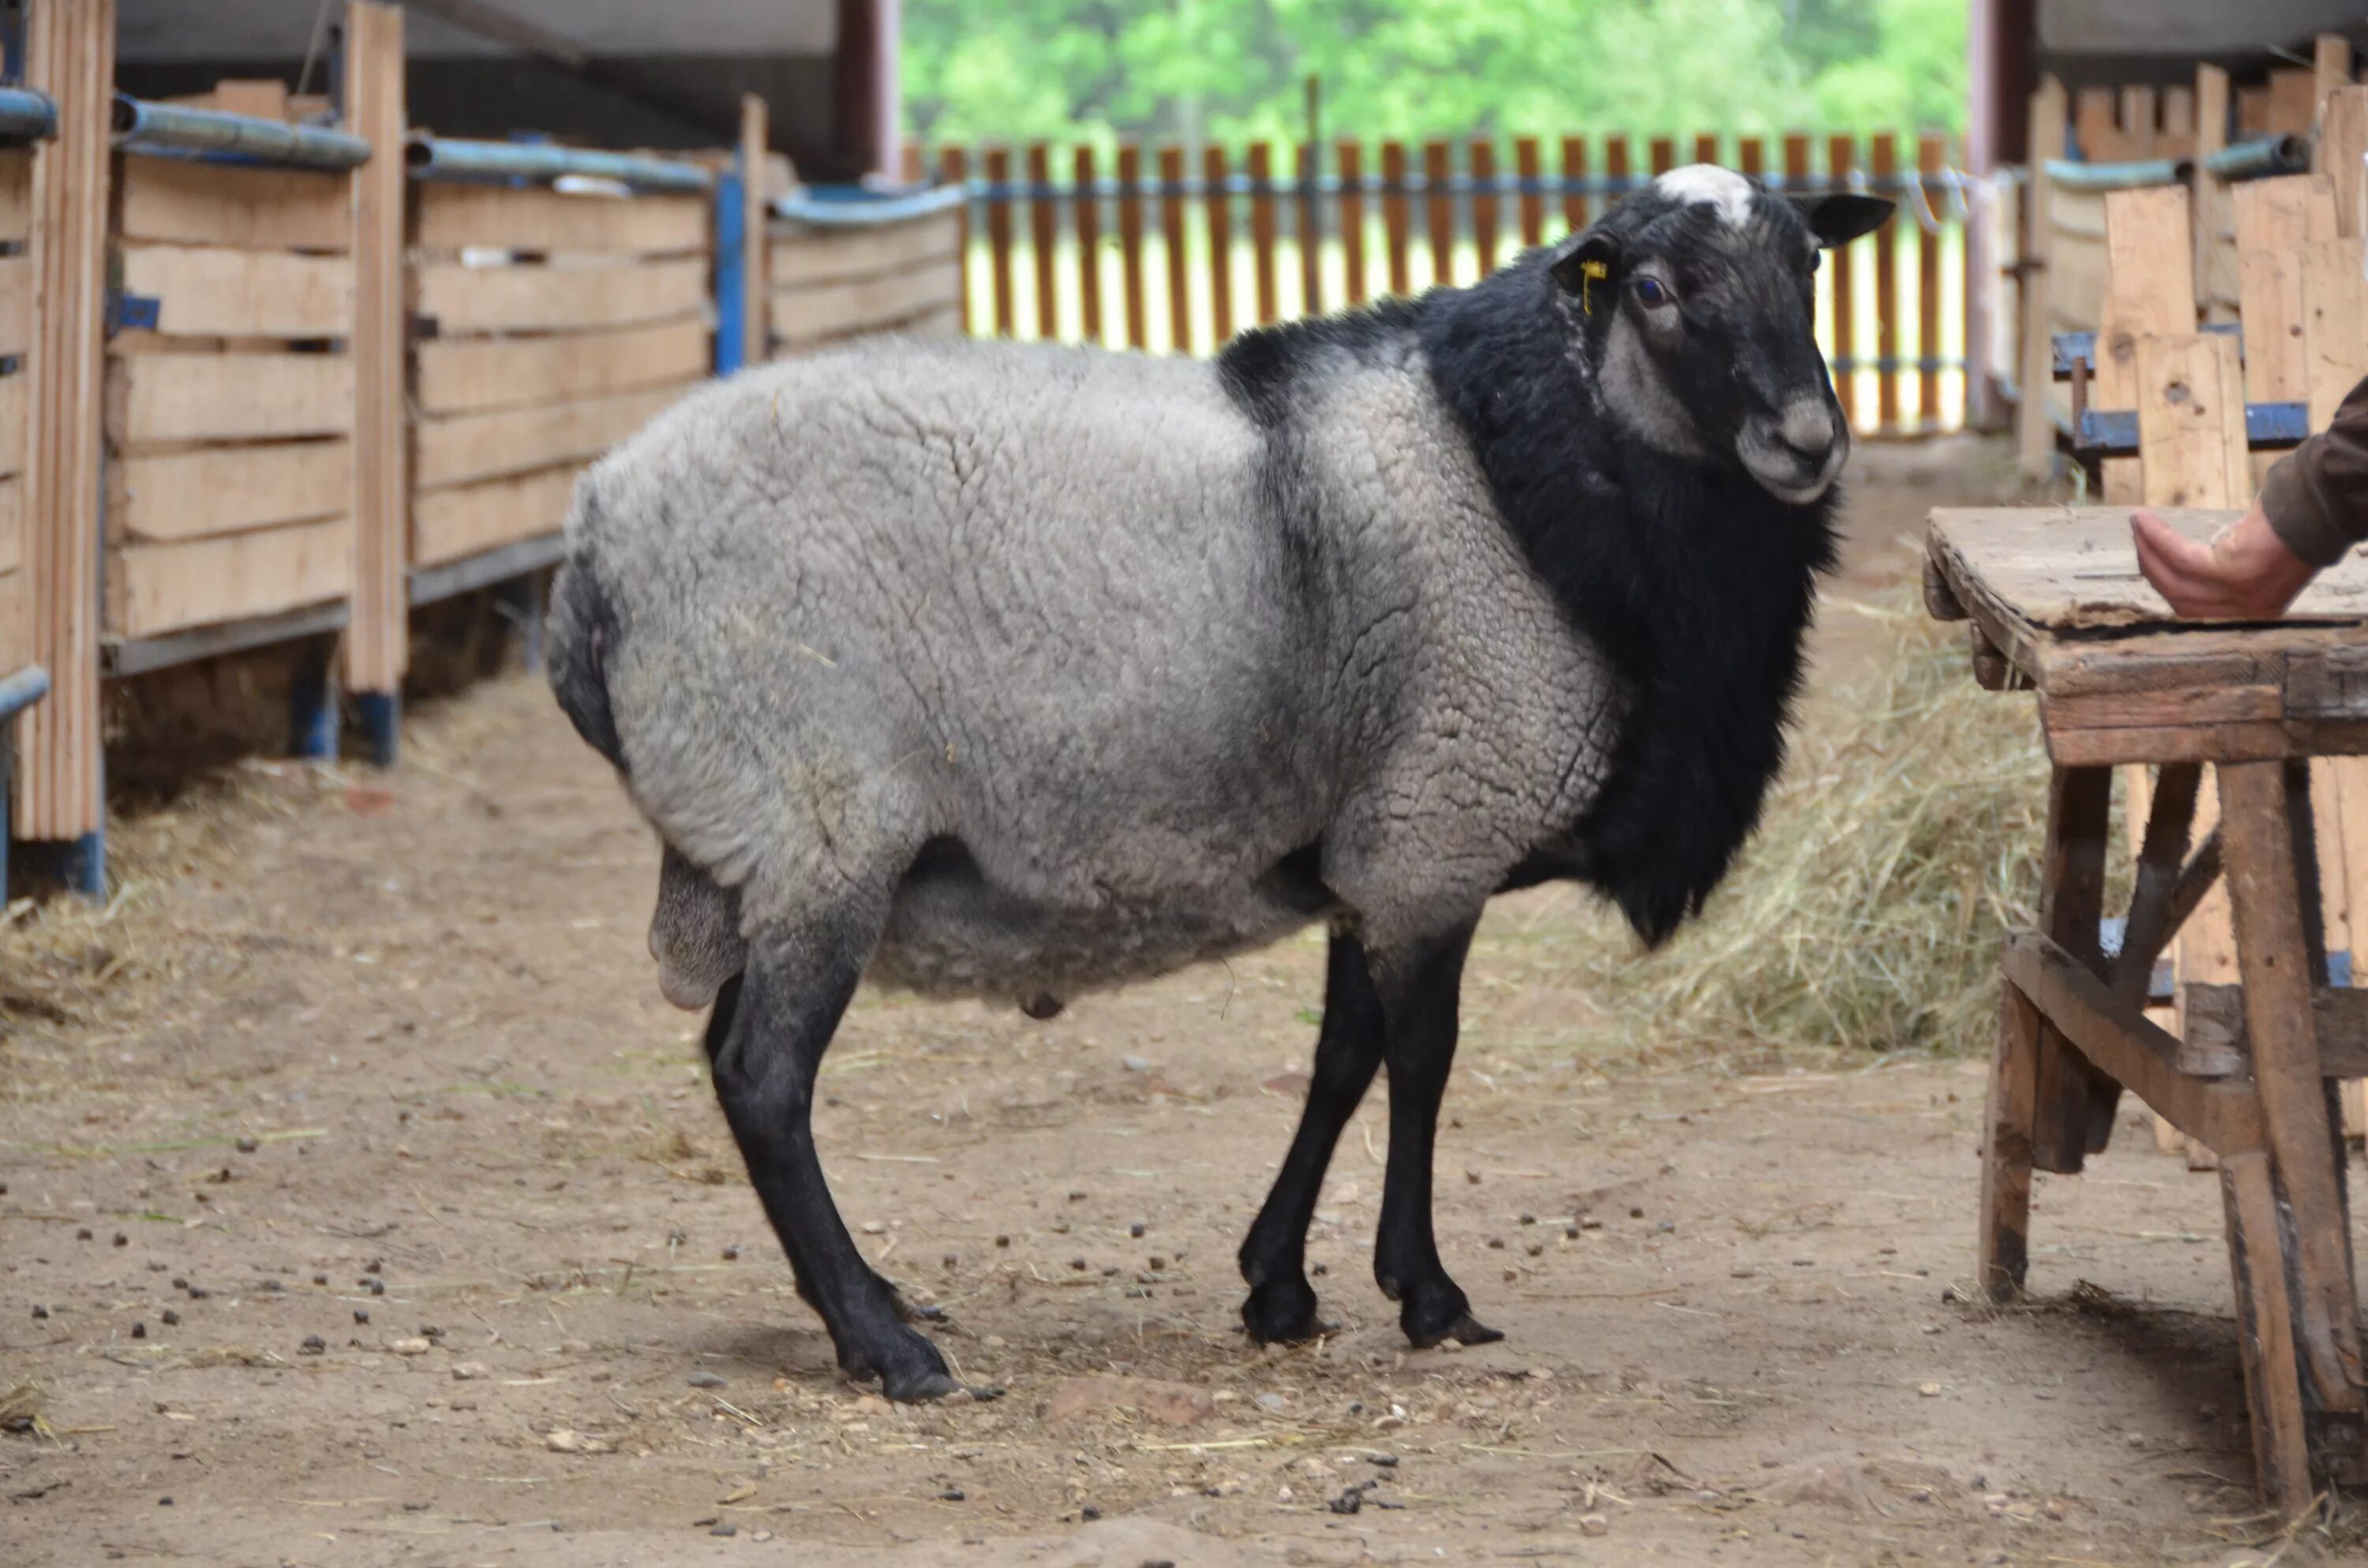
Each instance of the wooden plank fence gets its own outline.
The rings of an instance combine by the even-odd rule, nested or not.
[[[1735,166],[1786,189],[1860,188],[1895,196],[1902,204],[1898,221],[1832,258],[1819,279],[1819,331],[1852,421],[1866,435],[1916,434],[1957,427],[1964,418],[1966,187],[1939,134],[1873,136],[1651,137],[1640,151],[1627,136],[1361,142],[1201,147],[1120,143],[1112,166],[1093,146],[948,147],[907,159],[968,187],[962,320],[972,334],[1207,355],[1240,330],[1445,284],[1468,284],[1528,247],[1585,224],[1620,196],[1687,158]]]

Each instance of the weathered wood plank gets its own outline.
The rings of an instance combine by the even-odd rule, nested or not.
[[[414,472],[417,490],[424,492],[595,458],[678,400],[686,387],[666,388],[478,415],[422,418],[414,428]]]
[[[2356,238],[2307,243],[2300,251],[2303,359],[2311,428],[2325,430],[2339,405],[2368,370],[2368,288],[2362,277],[2362,241]]]
[[[146,637],[183,628],[268,614],[345,597],[350,590],[353,564],[352,520],[340,517],[283,528],[166,543],[125,545],[109,551],[106,576],[107,631],[117,638]]]
[[[169,541],[276,526],[345,514],[352,504],[353,447],[345,439],[199,449],[192,451],[118,457],[108,465],[108,536],[112,543]]]
[[[413,505],[413,564],[435,565],[560,529],[579,469],[568,466],[418,495]]]
[[[145,442],[266,439],[348,433],[353,422],[355,382],[352,365],[343,355],[226,353],[118,357],[107,364],[107,437],[120,448]]]
[[[2036,932],[2018,931],[2008,937],[2000,963],[2008,983],[2030,999],[2046,1023],[2058,1029],[2081,1055],[2186,1131],[2225,1156],[2261,1147],[2262,1136],[2257,1103],[2247,1085],[2190,1077],[2176,1069],[2180,1041],[2116,998],[2106,983],[2063,948]]]
[[[2016,441],[2019,471],[2028,479],[2048,474],[2055,461],[2055,433],[2050,415],[2053,361],[2051,330],[2055,310],[2055,239],[2051,231],[2054,192],[2044,169],[2048,160],[2063,155],[2066,125],[2065,90],[2059,79],[2048,74],[2032,97],[2028,122],[2030,178],[2024,191],[2023,231],[2025,266],[2019,281],[2022,315],[2017,372],[2022,393],[2017,413]],[[1787,142],[1788,174],[1797,162],[1791,139]]]
[[[128,293],[158,300],[156,332],[167,335],[305,339],[343,336],[351,330],[354,271],[350,258],[193,246],[127,244],[118,247],[122,289]]]
[[[2180,1071],[2201,1076],[2235,1076],[2250,1071],[2250,1055],[2241,984],[2194,984],[2185,997],[2186,1029],[2176,1062]],[[2368,1077],[2368,989],[2320,985],[2311,991],[2314,1015],[2323,1078]]]
[[[348,178],[341,174],[202,163],[182,158],[131,155],[120,160],[120,193],[116,234],[123,240],[165,242],[257,251],[347,251],[352,244],[353,227]]]
[[[479,247],[544,253],[583,252],[658,254],[700,251],[707,244],[707,203],[697,195],[645,194],[629,198],[428,181],[416,186],[417,218],[412,243],[424,251],[451,251]]]
[[[385,153],[350,175],[356,281],[355,314],[347,347],[355,375],[353,500],[355,568],[350,622],[340,645],[346,689],[361,694],[396,692],[408,663],[408,612],[405,570],[408,528],[405,238],[408,176],[391,151],[403,145],[406,127],[404,14],[400,5],[349,4],[346,44],[346,108],[353,129]]]
[[[1980,1207],[1977,1277],[1992,1300],[2006,1301],[2021,1290],[2027,1276],[2033,1130],[2041,1017],[2028,996],[2012,984],[2001,985],[2000,1016],[1989,1081]]]
[[[28,574],[19,571],[0,575],[0,672],[12,672],[31,662],[28,592]]]
[[[2319,1412],[2355,1419],[2368,1403],[2340,1159],[2314,1028],[2309,957],[2317,952],[2302,905],[2297,848],[2287,767],[2258,763],[2219,768],[2229,891],[2233,901],[2260,1122],[2279,1190],[2292,1215],[2294,1238],[2287,1264],[2296,1282],[2294,1328],[2298,1358],[2308,1369]]]
[[[0,574],[17,572],[24,564],[26,543],[23,506],[23,484],[19,478],[0,479]]]
[[[24,462],[27,419],[26,393],[27,377],[21,372],[0,377],[0,476],[21,472]]]
[[[2238,507],[2250,490],[2249,455],[2246,440],[2243,376],[2237,340],[2225,334],[2167,336],[2143,335],[2135,341],[2135,379],[2143,500],[2150,506],[2175,507]],[[2180,307],[2192,317],[2192,284]]]
[[[2241,1364],[2260,1494],[2282,1517],[2296,1516],[2315,1499],[2293,1327],[2293,1308],[2281,1246],[2283,1225],[2269,1154],[2258,1150],[2221,1161],[2226,1233],[2234,1286]]]
[[[786,344],[807,343],[887,328],[939,309],[959,299],[959,279],[951,267],[931,263],[904,273],[773,293],[772,303],[776,335]]]
[[[614,261],[594,266],[527,264],[476,267],[448,261],[424,261],[415,267],[417,314],[435,323],[437,335],[445,337],[472,334],[565,331],[640,324],[681,317],[702,310],[708,300],[708,263],[695,256],[648,261]]]
[[[57,105],[57,136],[36,144],[30,193],[35,326],[27,359],[26,514],[38,521],[28,540],[31,653],[52,677],[51,695],[19,719],[16,832],[31,838],[73,839],[96,832],[104,823],[98,618],[92,608],[99,602],[103,355],[116,18],[114,0],[46,0],[25,17],[22,80]]]
[[[0,243],[24,243],[29,235],[32,152],[21,147],[0,148]]]
[[[768,281],[777,289],[862,279],[907,269],[927,262],[945,262],[950,269],[961,247],[959,214],[950,210],[906,222],[858,231],[834,231],[778,224],[773,231],[768,271]]]
[[[703,323],[692,320],[638,327],[540,338],[433,340],[416,345],[414,392],[418,408],[426,414],[461,413],[575,399],[660,385],[677,385],[709,369],[708,332]]]

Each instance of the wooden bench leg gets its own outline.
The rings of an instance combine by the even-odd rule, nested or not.
[[[2056,768],[2052,777],[2042,890],[2042,926],[2047,936],[2090,969],[2103,973],[2100,932],[2112,774],[2105,767]],[[2032,1126],[2032,1158],[2038,1169],[2068,1174],[2082,1170],[2089,1143],[2092,1102],[2105,1098],[2114,1086],[2073,1050],[2052,1026],[2042,1023],[2036,1051],[2036,1077]]]
[[[2226,1157],[2220,1168],[2242,1367],[2260,1491],[2265,1504],[2283,1518],[2292,1518],[2309,1506],[2314,1496],[2308,1444],[2276,1202],[2268,1154],[2254,1151]]]
[[[2308,1456],[2322,1471],[2348,1478],[2362,1462],[2368,1400],[2340,1158],[2340,1114],[2332,1086],[2322,1078],[2310,988],[2325,977],[2325,960],[2306,769],[2300,764],[2265,762],[2219,766],[2224,832],[2255,1087],[2260,1100],[2270,1186],[2269,1234],[2259,1201],[2232,1206],[2232,1248],[2252,1262],[2253,1294],[2259,1301],[2265,1248],[2278,1247],[2289,1290],[2293,1346]],[[2291,1510],[2295,1494],[2284,1477],[2264,1470],[2263,1490]]]
[[[1989,1083],[1981,1196],[1978,1278],[1992,1300],[2009,1300],[2023,1287],[2027,1270],[2032,1128],[2042,1017],[2017,985],[2002,983],[1999,1023]]]

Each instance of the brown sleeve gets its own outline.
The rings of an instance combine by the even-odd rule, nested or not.
[[[2269,471],[2259,501],[2280,540],[2300,559],[2323,568],[2338,561],[2352,544],[2368,536],[2368,380],[2364,380],[2346,396],[2327,430],[2308,438]]]

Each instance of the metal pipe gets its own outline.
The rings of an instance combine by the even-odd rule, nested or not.
[[[2305,138],[2291,133],[2260,136],[2236,142],[2210,154],[2202,161],[2205,171],[2220,180],[2233,182],[2308,172],[2311,153]]]
[[[1651,186],[1654,175],[1571,176],[1500,175],[1482,180],[1458,172],[1441,182],[1412,170],[1396,181],[1373,173],[1348,182],[1334,175],[1320,175],[1310,187],[1317,196],[1331,197],[1350,189],[1368,197],[1454,195],[1617,197]],[[1858,171],[1841,179],[1815,175],[1795,181],[1772,173],[1753,177],[1770,191],[1820,193],[1837,189],[1897,195],[1918,192],[1947,196],[1957,206],[1975,177],[1953,170],[1928,176],[1911,172],[1880,177]],[[1108,176],[1095,182],[1086,194],[1106,199],[1133,194],[1149,198],[1201,199],[1212,193],[1210,184],[1198,176],[1174,181],[1145,179],[1131,186]],[[1073,198],[1079,190],[1074,185],[973,180],[967,186],[971,199],[991,203]],[[1264,194],[1281,198],[1298,198],[1304,183],[1286,176],[1260,182],[1235,173],[1216,187],[1216,194],[1238,196]]]
[[[126,150],[210,156],[268,165],[337,170],[350,169],[368,162],[371,150],[367,141],[347,133],[311,126],[295,126],[261,118],[154,103],[118,94],[112,109],[113,145]]]
[[[56,115],[54,103],[43,93],[24,88],[0,87],[0,141],[19,141],[47,139],[55,135]]]
[[[51,679],[45,669],[39,665],[29,665],[4,677],[0,677],[0,722],[4,722],[45,696],[51,688]]]
[[[917,218],[962,205],[970,194],[962,186],[953,185],[894,195],[834,197],[815,195],[811,189],[795,191],[777,198],[770,204],[770,216],[817,227],[859,227]]]
[[[2194,166],[2192,159],[2175,158],[2113,163],[2093,163],[2057,159],[2047,160],[2044,165],[2049,179],[2060,188],[2089,192],[2099,192],[2184,183],[2192,177]]]
[[[568,175],[612,180],[638,189],[674,192],[705,192],[714,187],[714,172],[691,163],[543,143],[466,141],[415,135],[406,145],[404,157],[415,177],[452,179],[488,178],[546,180]]]

